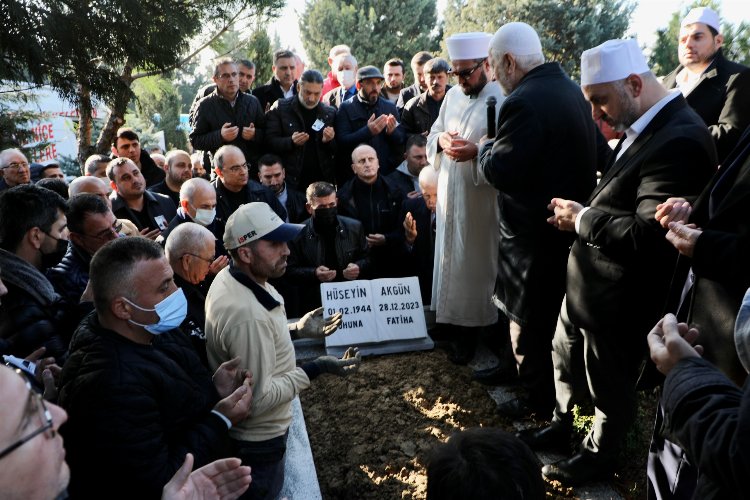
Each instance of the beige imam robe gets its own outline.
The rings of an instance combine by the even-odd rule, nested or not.
[[[438,151],[438,138],[444,131],[456,131],[465,139],[476,142],[487,133],[486,98],[492,95],[497,99],[495,121],[504,97],[497,82],[488,82],[477,98],[470,99],[457,84],[447,94],[428,137],[427,150],[429,163],[438,171],[435,254],[431,308],[437,311],[437,322],[469,327],[486,326],[497,322],[498,312],[492,301],[497,272],[499,232],[499,212],[496,189],[477,176],[477,158],[464,162],[457,162]]]

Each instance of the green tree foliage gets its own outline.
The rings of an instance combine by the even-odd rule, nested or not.
[[[263,85],[271,78],[272,74],[273,58],[270,38],[264,28],[256,28],[250,36],[248,42],[248,47],[245,53],[247,58],[256,64],[256,75],[255,86]]]
[[[153,122],[156,127],[164,132],[167,149],[187,149],[187,138],[185,132],[179,128],[180,123],[179,118],[181,107],[181,98],[171,79],[161,75],[136,80],[133,84],[132,90],[136,96],[135,103],[136,116],[145,122]]]
[[[48,142],[42,141],[30,146],[23,146],[34,141],[34,134],[30,124],[43,120],[44,116],[32,111],[23,110],[28,102],[33,99],[32,95],[23,92],[11,93],[4,89],[0,94],[0,151],[9,148],[22,148],[28,154],[34,151],[42,151],[48,146]]]
[[[540,36],[546,60],[559,62],[568,74],[574,79],[578,79],[580,74],[580,56],[583,51],[600,44],[609,39],[620,38],[626,33],[635,5],[632,0],[574,0],[567,2],[561,2],[554,0],[449,0],[444,15],[446,20],[444,39],[455,33],[473,31],[482,31],[493,34],[503,24],[515,21],[522,21],[533,27]],[[444,40],[442,46],[446,55]]]
[[[132,95],[130,87],[136,79],[169,71],[186,63],[234,24],[260,12],[275,16],[283,6],[285,0],[151,0],[142,2],[115,0],[46,0],[42,2],[31,2],[27,0],[6,0],[0,3],[0,79],[49,83],[63,95],[78,104],[81,117],[78,157],[82,159],[95,150],[105,151],[115,131],[124,121],[124,115]],[[112,111],[95,147],[91,147],[91,99],[102,99]],[[191,52],[190,45],[197,35],[199,48]]]
[[[659,29],[656,33],[657,39],[653,46],[649,62],[655,74],[662,76],[666,75],[672,71],[679,65],[678,52],[678,43],[681,21],[692,8],[699,7],[709,7],[721,15],[721,7],[720,2],[713,0],[698,0],[680,10],[673,13],[666,28]],[[730,60],[750,66],[750,23],[744,21],[736,25],[722,21],[722,32],[724,39],[723,53]]]
[[[386,60],[397,56],[408,63],[414,53],[423,50],[434,51],[438,49],[436,33],[436,0],[405,0],[396,3],[384,0],[309,0],[299,22],[302,40],[309,59],[308,67],[317,69],[325,73],[328,69],[327,59],[330,48],[339,44],[349,44],[360,66],[373,65],[381,68]]]

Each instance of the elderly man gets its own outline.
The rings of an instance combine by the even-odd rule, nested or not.
[[[443,330],[456,341],[456,350],[450,358],[457,363],[466,364],[472,359],[479,330],[497,322],[498,313],[491,300],[497,274],[497,257],[499,233],[496,229],[499,223],[497,193],[493,187],[477,179],[475,173],[479,139],[487,133],[486,99],[491,96],[495,98],[499,109],[503,99],[499,85],[489,79],[488,47],[491,36],[485,33],[461,33],[448,38],[447,44],[453,68],[452,74],[458,76],[458,84],[447,93],[427,140],[428,161],[438,172],[437,230],[431,306],[437,313],[438,324],[449,325]]]
[[[136,165],[129,158],[117,158],[109,163],[107,167],[107,173],[113,192],[111,196],[112,210],[117,217],[130,220],[138,229],[143,236],[155,240],[161,232],[167,228],[170,220],[175,216],[176,208],[170,198],[164,195],[147,191],[144,178]]]
[[[157,166],[166,172],[166,157],[161,153],[159,148],[158,152],[150,152],[150,156]]]
[[[406,150],[404,154],[404,161],[397,167],[395,171],[388,175],[388,179],[392,181],[404,195],[410,198],[418,197],[421,191],[418,179],[421,171],[428,166],[426,148],[426,138],[421,135],[411,135],[406,143]]]
[[[206,351],[205,322],[205,309],[206,291],[199,286],[207,277],[214,262],[215,248],[215,236],[205,227],[192,222],[185,222],[177,227],[170,233],[165,245],[165,254],[174,273],[175,284],[181,289],[185,295],[187,303],[187,313],[180,326],[180,330],[189,337],[204,366],[208,367]]]
[[[356,74],[358,70],[358,64],[356,58],[348,52],[337,55],[333,61],[332,69],[334,69],[338,84],[327,92],[325,89],[325,82],[322,90],[323,94],[321,101],[337,109],[340,107],[343,102],[353,97],[356,93]]]
[[[104,244],[119,237],[122,227],[111,210],[109,204],[97,195],[84,193],[72,197],[68,203],[67,218],[70,243],[65,254],[60,263],[47,271],[47,276],[57,291],[70,306],[76,307],[79,303],[89,280],[89,266],[92,257]]]
[[[350,280],[366,278],[370,264],[364,230],[360,222],[349,217],[338,215],[336,191],[333,185],[325,182],[318,182],[310,185],[306,191],[306,209],[310,216],[299,235],[290,243],[290,251],[288,273],[290,281],[301,285],[301,308],[305,311],[321,306],[319,283]]]
[[[0,151],[0,169],[4,175],[0,179],[0,192],[12,187],[19,185],[27,184],[31,183],[31,176],[29,163],[27,157],[18,149],[13,148]]]
[[[397,119],[398,113],[394,104],[380,96],[380,88],[383,82],[383,77],[379,70],[373,66],[364,66],[357,71],[357,84],[358,92],[356,96],[342,103],[336,116],[337,140],[340,146],[339,156],[350,156],[355,147],[361,144],[366,144],[374,148],[385,175],[393,171],[400,162],[406,137],[403,127],[400,127]]]
[[[0,352],[24,357],[40,347],[46,347],[46,355],[56,358],[60,366],[66,354],[68,342],[75,325],[75,319],[43,272],[58,264],[68,249],[68,232],[65,214],[66,206],[64,199],[54,192],[31,185],[21,185],[0,193],[0,269],[8,292],[0,305]]]
[[[180,466],[187,452],[193,453],[196,464],[204,464],[229,454],[227,429],[248,416],[252,399],[251,376],[238,368],[239,359],[220,366],[212,378],[203,366],[186,336],[176,329],[184,320],[187,307],[184,293],[174,283],[172,270],[159,245],[145,238],[120,238],[102,247],[91,260],[90,275],[96,311],[81,323],[71,343],[71,357],[64,367],[60,380],[59,401],[71,417],[62,433],[69,445],[67,457],[72,472],[71,495],[82,498],[96,497],[117,483],[116,498],[152,498],[158,496],[163,486]]]
[[[707,125],[716,143],[719,161],[722,162],[733,148],[746,127],[750,124],[750,68],[725,59],[721,49],[724,40],[720,27],[719,15],[709,7],[699,7],[691,10],[682,21],[678,41],[678,56],[680,64],[674,71],[665,77],[663,84],[668,89],[679,88],[689,104],[701,117]]]
[[[164,169],[166,176],[163,181],[154,185],[149,188],[150,191],[168,196],[174,202],[175,206],[179,206],[180,201],[179,196],[181,186],[186,181],[192,178],[192,162],[190,156],[187,152],[180,150],[172,150],[166,156]]]
[[[423,68],[426,62],[433,58],[431,53],[424,51],[420,51],[413,55],[410,64],[414,80],[412,85],[401,90],[396,106],[400,116],[406,104],[411,99],[418,96],[427,90],[427,86],[425,80]]]
[[[170,222],[169,227],[155,240],[160,244],[164,245],[170,233],[180,225],[187,222],[194,222],[205,227],[215,236],[216,244],[216,261],[211,264],[213,274],[215,274],[228,263],[225,250],[221,242],[223,237],[224,226],[222,222],[216,218],[216,190],[211,183],[201,178],[194,178],[183,183],[180,192],[180,203],[175,216]]]
[[[602,179],[584,205],[572,200],[553,198],[548,208],[555,213],[547,220],[561,231],[575,232],[577,237],[568,260],[566,292],[552,344],[555,375],[556,405],[550,427],[525,433],[522,439],[537,448],[569,441],[573,417],[572,406],[588,392],[595,407],[595,421],[578,454],[542,468],[546,477],[574,486],[611,475],[623,439],[635,416],[635,384],[646,347],[642,336],[633,337],[633,332],[646,332],[659,319],[673,274],[677,254],[664,237],[665,231],[654,218],[657,204],[667,196],[678,193],[693,197],[699,193],[716,167],[716,151],[707,129],[678,91],[668,92],[650,71],[635,39],[609,41],[582,54],[582,91],[591,105],[593,119],[602,118],[617,130],[625,132]]]
[[[267,112],[278,99],[290,98],[297,94],[297,89],[295,75],[296,62],[295,55],[292,51],[283,49],[275,51],[273,55],[272,77],[266,84],[255,88],[252,93],[259,101],[263,110]]]
[[[110,160],[108,156],[101,154],[95,154],[88,157],[85,161],[83,175],[97,177],[102,179],[106,179],[106,167]]]
[[[285,208],[287,213],[287,218],[286,222],[301,223],[309,217],[305,208],[305,195],[290,186],[286,180],[286,170],[282,165],[281,159],[277,156],[272,154],[267,154],[259,159],[259,171],[258,176],[261,184],[270,189]]]
[[[264,140],[265,120],[264,110],[256,97],[240,91],[238,79],[238,66],[232,59],[224,58],[216,62],[213,79],[216,86],[215,91],[199,101],[191,116],[192,131],[189,136],[193,148],[204,151],[204,165],[211,164],[209,154],[213,154],[223,145],[233,145],[240,148],[245,158],[253,165],[260,155],[260,148]]]
[[[349,349],[342,360],[328,355],[297,367],[290,329],[302,336],[322,336],[335,330],[339,324],[326,325],[321,316],[322,311],[307,315],[298,323],[288,325],[283,300],[268,280],[284,275],[289,250],[286,243],[298,234],[302,226],[286,224],[264,203],[253,202],[242,206],[227,220],[224,243],[232,258],[232,266],[221,271],[212,284],[206,300],[206,333],[209,364],[216,366],[238,357],[242,359],[243,366],[252,372],[254,377],[252,414],[232,428],[230,433],[234,441],[236,456],[253,469],[253,482],[248,493],[250,498],[277,498],[283,484],[286,437],[291,421],[291,400],[302,390],[309,387],[311,380],[321,373],[344,375],[358,368],[360,357]]]
[[[411,99],[405,105],[401,115],[402,123],[409,135],[419,134],[427,136],[433,124],[437,119],[442,102],[447,92],[452,87],[448,83],[448,74],[450,67],[447,61],[441,58],[435,58],[426,62],[423,69],[427,90]]]
[[[112,145],[112,154],[119,157],[130,159],[140,170],[145,182],[146,187],[156,184],[164,179],[165,173],[163,169],[157,166],[149,154],[140,147],[139,137],[133,129],[128,127],[121,127],[117,132]]]
[[[436,214],[438,175],[433,168],[425,168],[420,171],[418,178],[421,196],[405,200],[402,209],[402,215],[405,249],[409,260],[406,267],[417,274],[419,280],[423,303],[428,305],[431,299],[434,265],[436,226],[435,227]]]
[[[323,76],[316,70],[307,70],[302,74],[298,84],[299,91],[297,95],[286,99],[279,99],[267,115],[266,143],[270,151],[280,156],[282,164],[286,172],[286,181],[293,189],[303,189],[312,182],[323,180],[335,181],[335,159],[336,147],[334,125],[336,110],[320,101],[323,82]]]
[[[323,97],[330,91],[341,85],[340,81],[337,78],[338,65],[334,62],[337,56],[344,54],[350,54],[351,52],[350,47],[344,44],[334,46],[330,49],[328,59],[327,61],[330,68],[330,70],[324,81],[322,91]]]
[[[385,80],[381,92],[381,96],[386,99],[395,104],[398,100],[400,93],[404,86],[404,76],[405,72],[404,67],[404,63],[401,59],[395,58],[387,60],[384,65],[383,72],[385,76]]]
[[[372,272],[372,277],[390,277],[402,275],[398,259],[400,252],[400,222],[398,218],[403,200],[405,196],[390,179],[380,174],[378,158],[373,148],[364,144],[357,147],[352,153],[352,169],[356,175],[338,190],[339,210],[342,215],[359,220],[363,225],[368,246],[371,250]]]
[[[212,183],[216,191],[216,197],[217,203],[216,216],[222,224],[226,222],[231,214],[235,212],[241,205],[256,201],[262,201],[268,203],[277,214],[284,220],[287,216],[285,208],[268,188],[249,178],[248,165],[241,150],[235,146],[227,145],[216,151],[213,164],[217,177]]]
[[[597,167],[597,147],[599,135],[579,86],[570,80],[558,63],[545,63],[540,40],[535,30],[525,23],[507,23],[496,32],[490,43],[489,56],[494,75],[507,97],[501,108],[494,140],[483,144],[477,171],[479,177],[497,188],[500,198],[500,220],[499,267],[494,299],[497,305],[510,320],[510,335],[520,382],[526,394],[500,406],[499,410],[508,416],[519,417],[530,413],[549,414],[554,405],[554,384],[550,346],[565,289],[566,264],[573,234],[557,231],[546,222],[548,199],[564,193],[563,198],[585,202],[594,187]],[[478,379],[493,378],[491,373],[484,372]]]

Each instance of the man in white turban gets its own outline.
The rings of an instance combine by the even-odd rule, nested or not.
[[[497,194],[493,187],[476,177],[476,167],[479,139],[487,133],[486,99],[492,95],[496,100],[498,110],[503,99],[500,86],[489,78],[488,46],[491,35],[484,33],[460,33],[452,36],[446,41],[452,65],[451,73],[458,78],[457,84],[446,95],[438,116],[429,133],[427,148],[429,162],[438,172],[438,198],[436,214],[437,227],[432,295],[432,309],[437,311],[437,322],[445,326],[445,331],[453,333],[456,349],[451,358],[455,363],[466,364],[472,359],[479,330],[497,322],[497,310],[491,300],[497,273],[497,252],[499,240]]]
[[[647,348],[644,335],[661,318],[678,254],[665,238],[666,231],[655,218],[656,206],[671,196],[697,197],[716,168],[716,152],[708,130],[678,91],[667,92],[650,71],[636,40],[610,40],[583,53],[581,78],[584,95],[591,104],[593,119],[602,119],[625,134],[601,180],[585,204],[554,197],[548,207],[555,212],[548,221],[560,230],[576,233],[568,263],[566,294],[552,344],[555,375],[556,405],[550,426],[524,434],[522,439],[537,449],[568,442],[572,425],[572,407],[588,394],[596,407],[594,423],[577,454],[541,469],[546,477],[572,486],[608,477],[614,470],[622,442],[635,416],[635,384]]]

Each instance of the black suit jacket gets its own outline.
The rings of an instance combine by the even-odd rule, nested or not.
[[[480,168],[487,179],[499,190],[500,208],[500,230],[498,278],[495,293],[496,300],[507,315],[517,323],[524,324],[531,320],[556,319],[565,290],[566,261],[574,235],[559,231],[545,221],[550,214],[546,207],[554,196],[584,203],[595,186],[595,174],[598,156],[597,147],[598,130],[591,117],[590,108],[580,89],[564,72],[558,63],[547,63],[532,69],[503,103],[499,113],[497,133],[494,141],[486,144],[480,155]]]
[[[708,127],[716,142],[719,160],[722,162],[733,148],[746,127],[750,124],[750,68],[727,60],[719,49],[711,63],[701,76],[697,84],[686,97],[688,103],[700,116]],[[676,87],[676,75],[684,68],[681,64],[673,72],[666,76],[663,83],[666,88],[671,89]]]
[[[734,340],[734,324],[745,292],[750,286],[750,220],[747,216],[750,211],[750,126],[696,202],[690,220],[703,230],[696,243],[692,259],[681,257],[681,268],[674,281],[672,295],[678,298],[687,274],[687,268],[691,266],[696,278],[691,293],[687,317],[681,317],[701,332],[699,343],[704,346],[704,357],[712,362],[728,376],[741,386],[747,374],[737,358]]]
[[[144,193],[144,209],[148,209],[150,223],[148,227],[151,229],[158,229],[165,230],[176,214],[176,208],[173,202],[168,196],[146,190]],[[130,220],[136,226],[139,231],[145,229],[137,217],[126,204],[125,200],[120,197],[116,191],[111,194],[112,207],[112,211],[117,218]]]
[[[306,200],[305,195],[301,192],[291,188],[287,185],[286,189],[287,191],[287,199],[285,205],[286,210],[289,217],[289,223],[303,223],[310,217],[306,209]]]
[[[274,75],[265,85],[253,89],[252,93],[259,101],[261,105],[261,108],[264,112],[278,100],[284,98],[284,92],[278,79]],[[295,80],[292,85],[292,91],[295,96],[297,93],[297,81]]]
[[[627,330],[645,346],[645,335],[664,311],[667,294],[677,258],[677,252],[664,237],[666,232],[654,218],[657,205],[672,196],[695,197],[704,189],[717,164],[714,143],[701,119],[687,104],[683,96],[677,96],[658,113],[638,136],[635,141],[607,171],[588,201],[589,210],[581,216],[578,239],[573,244],[568,262],[567,287],[567,306],[569,317],[578,327],[601,332],[620,332]]]

